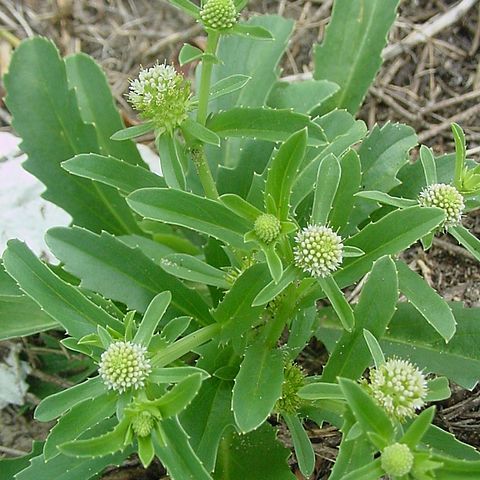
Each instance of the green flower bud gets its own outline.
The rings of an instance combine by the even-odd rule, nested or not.
[[[393,477],[400,477],[408,474],[412,469],[414,461],[414,456],[407,445],[399,443],[392,444],[384,449],[381,455],[381,465],[386,474]]]
[[[143,411],[133,418],[132,425],[133,430],[137,436],[141,437],[145,437],[149,435],[153,429],[154,423],[154,418],[148,411]]]
[[[157,64],[150,68],[141,70],[137,79],[130,82],[130,90],[127,96],[130,103],[140,112],[140,116],[144,119],[154,121],[156,128],[171,132],[187,118],[187,113],[190,106],[190,96],[191,94],[190,85],[181,74],[176,71],[173,66],[162,64]]]
[[[447,227],[460,224],[461,220],[461,216],[464,210],[465,206],[463,197],[454,186],[443,184],[434,184],[427,187],[420,193],[419,202],[422,206],[429,207],[434,207],[441,208],[445,213],[445,220],[443,226]]]
[[[227,30],[231,28],[236,24],[238,15],[233,0],[208,0],[203,7],[200,13],[200,17],[205,27],[215,30]]]
[[[419,369],[408,361],[392,358],[386,362],[377,369],[370,369],[370,383],[367,387],[371,395],[380,406],[384,408],[388,415],[399,420],[403,420],[414,415],[417,410],[424,406],[427,393],[427,383],[424,375]]]
[[[294,254],[295,264],[304,271],[315,277],[324,277],[329,275],[333,272],[338,269],[343,259],[343,246],[341,237],[336,234],[333,230],[325,226],[315,225],[310,225],[299,232],[296,236],[296,245],[294,249]]]
[[[274,215],[270,214],[261,214],[255,221],[254,226],[254,230],[257,237],[265,243],[269,244],[276,240],[280,234],[281,230],[281,224],[279,220]]]
[[[104,382],[109,389],[116,390],[121,393],[130,388],[138,389],[143,387],[146,379],[151,371],[151,366],[150,361],[146,356],[146,348],[131,342],[118,341],[111,344],[105,352],[101,356],[99,372]]]
[[[297,394],[300,389],[305,383],[305,376],[302,370],[298,365],[291,363],[285,368],[284,377],[284,382],[282,386],[282,396],[277,402],[275,408],[279,413],[294,414],[298,411],[301,406],[302,402],[301,398]]]

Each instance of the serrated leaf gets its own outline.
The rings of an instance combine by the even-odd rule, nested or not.
[[[172,297],[171,293],[168,291],[164,291],[155,296],[148,306],[146,311],[134,337],[133,342],[148,348],[151,340],[156,330],[159,323],[166,311],[171,301]]]
[[[235,381],[232,400],[232,406],[236,423],[242,432],[246,433],[255,429],[261,425],[271,413],[276,401],[280,398],[282,393],[283,373],[284,365],[282,353],[275,348],[273,349],[261,343],[256,343],[247,348],[245,356]]]
[[[42,454],[43,446],[43,442],[33,441],[32,448],[30,452],[22,456],[18,457],[8,458],[4,458],[0,459],[0,480],[10,480],[14,479],[16,474],[25,469],[29,467],[31,460],[38,456]]]
[[[220,203],[190,193],[165,189],[150,189],[135,190],[128,198],[128,202],[132,209],[141,215],[149,219],[186,227],[211,236],[226,243],[241,249],[245,248],[243,238],[245,234],[250,228],[249,223],[236,215]]]
[[[162,174],[168,187],[184,190],[186,184],[182,158],[183,154],[182,147],[174,136],[168,133],[165,133],[156,137],[155,143],[159,154]],[[150,185],[143,185],[138,188],[145,188]]]
[[[466,228],[460,225],[461,226],[452,226],[448,228],[448,232],[480,262],[480,240],[475,236]]]
[[[429,428],[434,417],[435,411],[435,407],[430,407],[419,414],[413,421],[408,428],[405,433],[399,442],[408,445],[412,449],[416,448]]]
[[[403,262],[397,261],[396,266],[398,274],[400,291],[404,294],[409,301],[447,342],[454,336],[456,329],[456,322],[451,309],[445,300],[423,280],[423,278],[413,271]]]
[[[304,157],[307,141],[307,131],[304,129],[291,135],[288,139],[280,148],[273,159],[269,168],[265,188],[265,199],[270,197],[275,209],[273,212],[270,208],[267,201],[267,212],[275,215],[281,220],[287,220],[289,212],[291,191],[296,175]]]
[[[70,335],[79,338],[90,333],[96,332],[97,325],[110,326],[122,332],[123,326],[118,320],[96,305],[85,296],[75,287],[65,282],[56,275],[33,254],[24,243],[17,240],[10,240],[3,256],[4,267],[7,271],[19,284],[24,292],[42,308],[49,316],[57,321]]]
[[[395,19],[398,0],[376,0],[352,2],[348,0],[337,0],[334,5],[332,18],[326,31],[325,38],[322,45],[317,45],[314,52],[315,65],[314,78],[333,81],[340,86],[340,91],[331,103],[335,106],[348,109],[352,114],[356,113],[369,87],[381,65],[381,52],[387,41],[387,34]]]
[[[237,23],[232,27],[231,32],[234,34],[244,36],[258,40],[274,40],[272,33],[264,27],[257,25],[252,25],[245,23]]]
[[[309,438],[303,427],[301,422],[297,415],[288,415],[284,414],[283,416],[291,435],[296,457],[300,471],[307,479],[312,474],[315,467],[315,454]]]
[[[132,249],[114,237],[104,232],[100,236],[76,227],[68,228],[52,228],[47,232],[46,239],[47,243],[58,258],[65,263],[65,269],[75,275],[82,280],[81,285],[91,290],[96,291],[107,297],[127,304],[130,309],[144,312],[151,300],[160,292],[168,290],[172,293],[172,306],[204,323],[211,323],[212,319],[207,305],[198,293],[186,287],[181,281],[170,275],[148,258],[138,249]]]
[[[339,185],[341,174],[341,166],[334,154],[330,154],[323,158],[318,168],[314,197],[311,220],[313,224],[327,225],[332,208],[333,202]]]
[[[163,178],[138,165],[132,165],[111,156],[105,156],[94,154],[80,154],[62,163],[62,168],[75,175],[86,178],[109,185],[118,189],[124,194],[128,194],[140,188],[153,187],[165,187],[166,185]]]

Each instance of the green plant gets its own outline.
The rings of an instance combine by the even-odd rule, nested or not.
[[[247,1],[209,0],[200,7],[188,0],[169,0],[204,25],[208,38],[205,52],[186,44],[180,54],[180,63],[199,61],[198,83],[193,87],[172,67],[161,63],[143,71],[132,83],[128,99],[137,108],[144,123],[125,129],[116,111],[104,75],[90,57],[80,54],[61,59],[52,42],[37,37],[19,45],[5,80],[8,106],[28,160],[24,166],[46,185],[45,197],[72,214],[73,227],[49,229],[45,239],[62,265],[55,267],[38,260],[25,244],[12,240],[3,256],[0,289],[1,337],[8,338],[55,329],[67,332],[61,346],[85,356],[88,368],[75,386],[45,397],[34,412],[39,421],[58,420],[43,446],[35,445],[28,465],[24,459],[2,462],[17,480],[49,478],[60,473],[67,480],[94,478],[108,465],[119,463],[136,451],[145,467],[157,456],[173,479],[295,479],[286,462],[289,452],[280,444],[268,419],[275,413],[288,427],[301,473],[308,478],[315,468],[315,454],[303,425],[305,420],[336,425],[344,434],[330,480],[377,479],[387,474],[400,479],[476,479],[480,474],[480,454],[433,425],[434,406],[417,414],[425,403],[450,397],[448,379],[468,389],[476,385],[480,363],[478,310],[448,303],[396,256],[418,240],[428,249],[436,232],[446,229],[480,261],[480,242],[459,223],[462,213],[479,207],[480,173],[466,158],[465,138],[459,126],[453,125],[457,154],[436,159],[429,148],[421,146],[419,163],[409,163],[409,152],[417,143],[414,131],[405,125],[389,124],[370,130],[353,117],[378,69],[387,31],[394,19],[398,0],[336,1],[325,41],[316,48],[314,80],[288,84],[280,79],[278,66],[293,28],[292,22],[276,16],[260,16],[243,23],[239,16]],[[330,354],[320,376],[309,376],[294,362],[313,335],[326,345]],[[149,172],[131,139],[153,130],[164,176]],[[351,305],[342,291],[364,279],[359,302]]]

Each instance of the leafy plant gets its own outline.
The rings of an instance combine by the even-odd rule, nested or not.
[[[108,465],[120,463],[135,451],[146,468],[157,456],[173,479],[292,479],[285,450],[268,420],[275,414],[289,429],[300,473],[308,479],[315,469],[315,454],[303,423],[329,421],[344,434],[330,479],[466,479],[480,476],[480,455],[433,425],[434,406],[420,412],[426,403],[450,397],[448,379],[472,389],[478,380],[478,310],[449,304],[397,256],[418,240],[428,249],[436,232],[447,231],[480,261],[480,241],[461,225],[462,214],[479,207],[480,173],[466,158],[465,136],[459,126],[453,124],[456,158],[437,159],[425,145],[420,148],[421,168],[409,162],[409,150],[418,143],[411,127],[391,123],[368,131],[355,114],[380,65],[380,55],[398,0],[336,1],[324,43],[315,47],[315,80],[293,83],[282,82],[278,65],[292,31],[292,22],[276,16],[257,16],[245,23],[238,18],[247,0],[208,0],[199,6],[188,0],[169,1],[204,25],[207,36],[205,52],[186,44],[180,54],[180,63],[198,62],[197,82],[194,86],[171,66],[160,63],[143,70],[132,84],[127,98],[139,112],[142,123],[125,129],[116,111],[103,74],[93,60],[84,54],[61,59],[54,45],[43,37],[26,40],[16,50],[5,82],[8,106],[28,160],[24,166],[46,185],[44,196],[72,215],[72,227],[49,229],[45,239],[62,266],[47,265],[18,240],[9,241],[0,275],[1,338],[11,338],[53,329],[65,330],[62,346],[86,357],[92,369],[74,387],[45,396],[34,412],[38,421],[58,420],[43,446],[38,443],[29,457],[4,465],[19,480],[56,476],[69,480],[94,478]],[[307,376],[296,359],[314,335],[327,346],[330,355],[320,375]],[[141,159],[131,139],[153,130],[164,176],[151,173]],[[362,281],[359,303],[350,302],[343,291]]]

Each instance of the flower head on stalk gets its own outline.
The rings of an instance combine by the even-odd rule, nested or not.
[[[238,16],[234,2],[231,0],[207,0],[200,12],[200,17],[205,27],[215,30],[227,30],[231,28],[236,24]]]
[[[422,206],[429,207],[436,207],[442,209],[445,213],[445,220],[443,226],[446,227],[460,224],[462,214],[465,207],[464,198],[454,186],[440,183],[430,185],[424,189],[419,196],[419,202]]]

